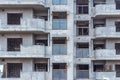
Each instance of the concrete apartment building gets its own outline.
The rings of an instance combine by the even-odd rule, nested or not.
[[[120,80],[120,0],[0,0],[0,80]]]

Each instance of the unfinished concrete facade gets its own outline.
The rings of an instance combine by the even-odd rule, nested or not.
[[[0,0],[0,80],[120,80],[120,0]]]

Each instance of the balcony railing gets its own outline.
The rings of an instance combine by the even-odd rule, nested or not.
[[[7,75],[8,74],[2,74],[4,73],[0,72],[0,80],[38,80],[39,79],[44,80],[48,80],[47,77],[49,74],[48,72],[25,72],[21,71],[21,72],[17,74],[20,74],[20,77],[15,78],[17,77],[12,77],[10,78],[6,77]],[[4,76],[4,78],[1,76],[3,75],[6,75],[6,76]],[[11,74],[13,73],[8,73]]]
[[[45,52],[45,46],[43,45],[32,45],[30,46],[22,46],[20,47],[20,51],[9,51],[1,50],[0,53],[0,57],[45,57],[46,53],[45,55],[46,50]]]
[[[116,72],[95,72],[95,75],[94,73],[96,80],[116,80]]]
[[[9,25],[2,23],[2,19],[0,22],[1,22],[0,25],[0,31],[45,31],[45,20],[43,19],[25,19],[27,20],[21,19],[21,21],[20,25]]]
[[[34,54],[41,54],[42,52],[42,55],[45,55],[45,46],[43,45],[33,45],[31,46],[21,46],[21,53],[25,53]]]
[[[116,9],[116,4],[99,4],[95,6],[95,16],[115,16],[113,17],[117,16],[116,17],[120,15],[119,12],[120,14],[120,10]]]
[[[45,4],[45,0],[0,0],[1,3],[0,4],[9,4],[7,5],[14,4],[20,4],[18,5],[23,4]]]
[[[54,69],[53,72],[52,80],[67,80],[67,70],[58,69]]]
[[[53,51],[53,55],[66,55],[67,53],[67,45],[65,44],[53,44],[52,49],[53,47],[52,51],[53,49],[52,53]]]
[[[119,38],[120,36],[120,32],[116,32],[116,27],[114,26],[108,26],[104,27],[96,27],[95,30],[95,37],[98,38],[112,38],[110,37],[115,38]]]
[[[97,49],[99,50],[95,50],[94,53],[94,58],[100,60],[98,59],[102,60],[100,59],[106,59],[104,60],[109,59],[110,60],[119,59],[120,55],[118,55],[116,54],[116,50],[114,49]]]
[[[48,73],[46,72],[21,72],[20,79],[21,80],[39,80],[37,79],[44,80],[48,80],[47,77]]]
[[[76,57],[79,58],[88,58],[89,56],[89,49],[84,48],[84,50],[82,47],[81,49],[77,49],[76,52]]]
[[[89,70],[77,70],[76,73],[76,77],[77,79],[81,79],[85,78],[85,79],[89,78]]]

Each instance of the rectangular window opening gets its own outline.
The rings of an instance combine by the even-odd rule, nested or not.
[[[80,14],[88,14],[89,12],[89,7],[88,0],[76,0],[76,7],[77,11],[76,9],[77,12],[75,13]]]
[[[65,63],[53,63],[53,67],[52,74],[53,80],[67,80],[67,64]]]
[[[93,22],[93,26],[94,28],[99,27],[105,27],[106,23],[106,19],[94,19]]]
[[[83,64],[78,64],[76,67],[76,78],[79,79],[89,78],[89,65]]]
[[[67,69],[66,63],[53,63],[53,69]]]
[[[77,29],[76,33],[77,31],[77,36],[84,36],[89,35],[89,22],[87,21],[78,21],[76,25],[77,27],[76,31]]]
[[[20,77],[20,73],[22,70],[22,63],[7,63],[7,77],[10,78],[19,78]]]
[[[94,7],[99,4],[106,4],[106,0],[93,0],[93,5]]]
[[[20,25],[22,16],[22,13],[8,13],[7,16],[7,24],[10,25]]]
[[[54,30],[66,30],[67,28],[67,12],[53,12],[53,16],[52,27]]]
[[[116,54],[119,55],[120,55],[120,43],[115,43]]]
[[[116,75],[116,77],[120,77],[120,65],[115,65]]]
[[[77,43],[76,48],[76,57],[79,58],[88,58],[89,56],[89,43]]]
[[[36,71],[43,72],[47,72],[48,70],[48,63],[35,63],[34,66],[34,70]]]
[[[67,42],[66,37],[56,38],[58,37],[53,37],[53,42],[52,47],[53,55],[66,55],[67,53]]]
[[[22,38],[8,38],[7,41],[7,51],[20,51],[20,46],[22,43]]]
[[[103,72],[104,70],[104,65],[100,64],[96,65],[93,66],[94,72]]]
[[[115,22],[116,30],[116,32],[120,32],[120,22]]]
[[[48,46],[48,34],[35,34],[34,37],[34,41],[35,43],[33,44],[38,45],[43,45]]]
[[[120,0],[115,0],[116,4],[116,9],[118,9],[119,11],[120,7]]]

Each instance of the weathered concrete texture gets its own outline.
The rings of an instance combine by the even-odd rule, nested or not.
[[[53,80],[52,75],[53,77],[53,63],[66,63],[67,75],[67,80],[120,80],[120,78],[116,76],[115,64],[120,64],[120,55],[116,55],[115,43],[120,43],[120,32],[116,32],[116,29],[115,22],[120,20],[119,15],[120,17],[120,10],[116,10],[116,7],[115,0],[106,0],[106,4],[99,4],[95,6],[93,6],[93,1],[95,0],[89,0],[89,13],[87,14],[76,14],[76,0],[67,0],[67,4],[65,5],[54,5],[52,4],[52,0],[0,0],[0,64],[15,63],[22,63],[22,70],[20,73],[20,78],[0,78],[0,80]],[[67,12],[67,29],[65,30],[53,30],[52,28],[53,14],[52,12]],[[67,55],[53,55],[52,53],[53,51],[52,46],[53,44],[52,39],[53,37],[66,37],[67,41],[66,40],[67,46]],[[87,58],[76,58],[76,44],[79,43],[88,43],[89,45],[89,54]],[[7,38],[22,38],[23,42],[20,47],[20,51],[7,51]],[[89,21],[89,35],[86,35],[76,36],[77,30],[76,25],[77,21]],[[7,25],[7,13],[22,13],[23,15],[21,19],[21,24],[19,25]],[[85,65],[83,64],[89,65],[89,78],[83,78],[77,79],[76,76],[77,71],[76,70],[78,64]],[[48,34],[48,46],[40,45],[34,45],[35,41],[34,40],[34,34]],[[112,69],[113,70],[109,71],[94,72],[93,65],[95,63],[100,64],[105,61],[105,65],[111,65]],[[34,65],[35,61],[39,63],[44,63],[44,62],[48,63],[48,71],[46,72],[40,72],[34,71]],[[105,49],[99,49],[95,50],[93,49],[94,45],[93,45],[95,40],[97,40],[96,44],[103,43],[101,40],[105,40]],[[94,19],[105,19],[105,25],[103,26],[99,25],[99,27],[94,28]],[[46,16],[47,14],[48,20],[44,20],[41,16]],[[40,15],[39,18],[35,16]],[[60,79],[63,80],[65,79]]]

